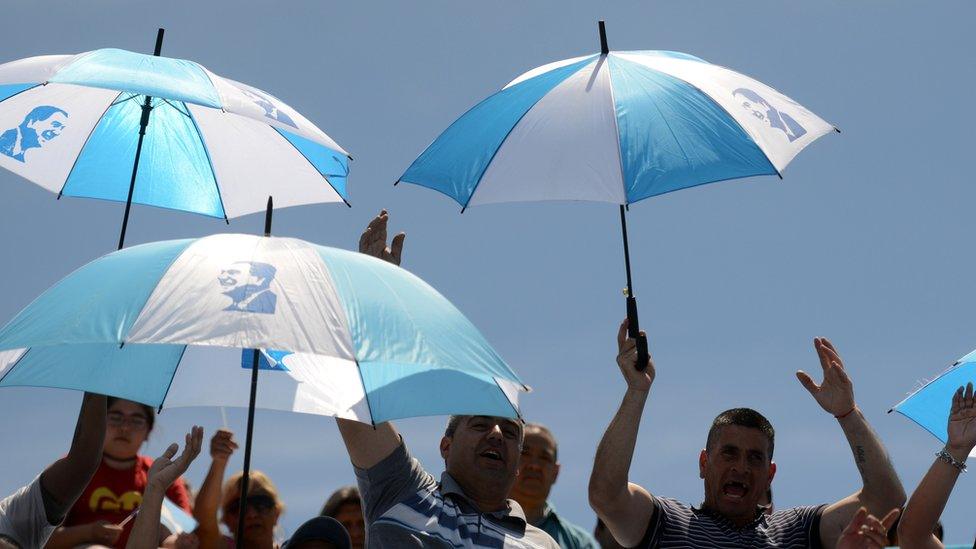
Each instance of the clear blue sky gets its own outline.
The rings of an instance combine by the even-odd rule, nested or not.
[[[431,283],[462,309],[535,391],[523,402],[527,418],[549,424],[561,441],[562,474],[551,499],[566,516],[590,528],[595,521],[584,492],[596,445],[623,392],[614,361],[616,325],[623,316],[623,276],[616,207],[602,204],[523,204],[483,206],[465,212],[437,192],[391,183],[441,130],[466,109],[525,70],[547,62],[598,51],[597,19],[606,18],[612,49],[677,49],[738,70],[777,87],[844,131],[813,144],[786,170],[785,179],[763,178],[716,184],[650,199],[630,209],[635,285],[659,374],[641,431],[631,477],[655,493],[698,503],[702,494],[696,459],[711,418],[722,409],[746,404],[766,413],[778,431],[774,494],[778,507],[834,501],[858,488],[858,477],[841,430],[793,378],[797,368],[820,373],[810,340],[819,335],[831,337],[848,364],[859,403],[885,441],[909,492],[915,486],[941,444],[906,419],[884,413],[917,384],[975,347],[971,206],[976,197],[971,173],[974,70],[971,25],[976,9],[970,2],[750,2],[730,1],[508,2],[172,2],[7,2],[0,23],[0,61],[111,46],[149,52],[158,26],[167,28],[164,55],[194,59],[217,73],[270,90],[324,129],[356,157],[349,181],[352,208],[322,204],[278,211],[275,233],[352,248],[363,225],[383,206],[392,211],[392,229],[408,232],[404,265]],[[122,213],[120,204],[77,199],[62,199],[5,171],[0,172],[0,253],[5,259],[0,317],[4,321],[71,270],[114,248]],[[330,418],[263,412],[257,415],[255,465],[275,479],[288,507],[282,523],[287,534],[317,511],[332,489],[353,481],[351,468]],[[9,493],[66,450],[80,399],[75,392],[25,388],[0,390],[0,493]],[[126,243],[207,235],[219,231],[259,232],[264,218],[254,215],[224,224],[209,218],[135,206]],[[195,422],[211,430],[221,423],[215,409],[165,409],[145,453],[155,455]],[[943,517],[950,542],[973,540],[976,491],[963,475]],[[438,418],[400,422],[411,450],[435,473],[443,467],[435,449],[444,421]],[[202,455],[186,476],[198,487],[209,461]],[[231,424],[243,433],[244,413],[232,411]]]

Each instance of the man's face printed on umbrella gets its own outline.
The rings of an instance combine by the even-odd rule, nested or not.
[[[293,127],[297,127],[293,120],[286,114],[276,107],[270,98],[257,93],[242,89],[241,91],[258,106],[264,110],[265,116],[282,123]]]
[[[265,263],[244,261],[232,263],[222,270],[217,280],[223,289],[222,293],[232,299],[233,303],[224,310],[231,311],[235,310],[270,314],[274,313],[276,306],[276,295],[269,289],[277,271],[274,266]]]
[[[806,131],[796,120],[789,115],[778,110],[768,103],[762,96],[751,90],[744,88],[739,88],[733,92],[733,95],[740,104],[742,108],[751,113],[751,115],[773,128],[782,131],[791,142],[804,135]]]
[[[42,147],[48,142],[58,137],[66,127],[68,115],[64,110],[51,106],[38,106],[31,110],[17,128],[12,128],[0,133],[0,153],[25,163],[25,155],[28,150]]]

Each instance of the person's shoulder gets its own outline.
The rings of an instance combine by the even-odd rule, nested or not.
[[[692,514],[693,510],[692,506],[673,498],[661,496],[656,496],[652,495],[652,501],[656,508],[666,513]]]
[[[813,505],[811,506],[801,506],[784,509],[779,509],[775,511],[768,517],[767,521],[771,524],[776,524],[780,523],[784,524],[807,521],[819,516],[827,505]]]
[[[546,532],[540,528],[537,527],[530,524],[526,524],[525,533],[525,538],[530,542],[532,547],[536,547],[542,549],[560,549],[559,544]]]

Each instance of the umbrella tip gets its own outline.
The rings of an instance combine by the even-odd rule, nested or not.
[[[837,133],[842,133],[840,129],[836,127],[834,127],[834,131]]]
[[[158,28],[156,40],[154,50],[154,56],[160,56],[161,50],[165,29],[163,28]]]
[[[397,186],[400,182],[399,178],[398,180],[394,182],[393,186]]]
[[[601,45],[601,54],[605,55],[609,53],[609,50],[604,20],[599,20],[598,24],[599,28]]]
[[[273,197],[269,195],[267,203],[265,221],[265,226],[264,233],[267,238],[271,235],[271,230],[273,210]]]

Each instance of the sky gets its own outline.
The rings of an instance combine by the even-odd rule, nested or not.
[[[642,201],[630,208],[629,223],[635,290],[658,372],[642,424],[630,477],[653,492],[696,504],[703,498],[696,460],[712,418],[723,409],[750,405],[768,416],[777,430],[774,500],[777,508],[833,502],[860,488],[858,473],[838,423],[815,404],[793,375],[801,368],[820,378],[812,338],[831,337],[853,378],[857,402],[885,443],[908,492],[914,489],[942,444],[907,419],[887,411],[913,389],[974,348],[970,207],[976,194],[963,160],[971,156],[975,73],[970,25],[976,6],[964,1],[913,2],[647,1],[587,2],[250,2],[9,2],[0,21],[0,63],[34,55],[75,53],[108,46],[151,53],[157,27],[166,27],[163,55],[196,60],[216,73],[268,90],[301,112],[354,155],[348,183],[351,207],[327,203],[277,210],[274,233],[352,249],[363,227],[382,207],[391,210],[391,230],[407,232],[403,266],[429,282],[462,310],[534,391],[522,400],[525,418],[548,424],[559,439],[562,471],[550,499],[565,517],[590,529],[596,521],[585,494],[595,448],[625,389],[614,358],[616,329],[624,313],[622,252],[616,206],[593,203],[537,203],[486,205],[460,213],[455,202],[426,188],[391,184],[435,137],[461,113],[526,70],[552,61],[598,52],[597,20],[605,19],[614,50],[664,49],[686,52],[757,78],[792,97],[842,130],[811,145],[778,177],[753,178],[704,186]],[[1,322],[69,272],[115,247],[123,210],[121,204],[56,196],[4,170],[0,174]],[[276,482],[287,507],[281,522],[283,537],[317,512],[332,490],[355,481],[332,418],[258,411],[252,464]],[[0,495],[15,490],[67,450],[81,397],[77,392],[36,388],[0,389]],[[126,244],[263,229],[263,215],[222,220],[134,205]],[[154,457],[196,423],[211,432],[222,424],[217,409],[164,409],[143,453]],[[436,449],[446,418],[398,421],[410,450],[436,475],[444,467]],[[974,538],[972,478],[963,474],[943,516],[948,542],[965,543]],[[204,453],[185,476],[198,487],[210,462]],[[245,413],[230,409],[228,423],[243,438]]]

